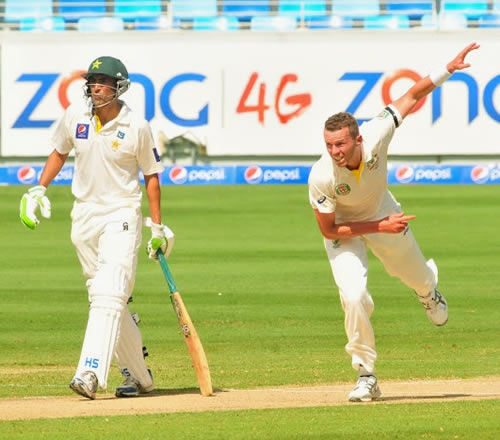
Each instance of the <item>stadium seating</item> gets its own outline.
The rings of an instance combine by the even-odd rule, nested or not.
[[[390,29],[394,30],[401,29],[406,29],[410,27],[410,21],[407,15],[389,15],[385,15],[369,16],[364,18],[364,23],[363,27],[366,29]]]
[[[478,27],[483,28],[499,28],[500,26],[500,13],[491,13],[489,14],[485,14],[478,17]]]
[[[124,30],[124,21],[119,17],[83,17],[78,20],[77,27],[78,31],[85,32],[118,32]]]
[[[285,16],[256,16],[251,19],[250,26],[251,31],[294,31],[297,27],[297,23],[295,17]]]
[[[18,22],[24,19],[39,19],[45,17],[51,17],[53,14],[53,4],[52,0],[7,0],[5,3],[5,16],[4,20],[7,22]]]
[[[83,2],[80,0],[61,0],[57,10],[57,15],[63,18],[67,22],[76,22],[85,17],[95,17],[104,16],[106,13],[106,0],[93,0],[90,2]]]
[[[4,22],[6,27],[25,31],[76,30],[89,31],[117,31],[122,29],[151,30],[174,28],[201,30],[229,30],[244,29],[278,31],[289,31],[300,28],[317,29],[339,29],[354,28],[377,29],[404,29],[417,26],[425,28],[448,29],[463,29],[469,27],[491,28],[500,27],[500,0],[479,0],[475,1],[459,0],[88,0],[0,0],[4,5]]]
[[[222,14],[228,16],[235,16],[241,21],[250,21],[255,16],[268,15],[271,9],[269,0],[222,0]]]
[[[322,16],[313,16],[306,19],[306,27],[309,29],[348,29],[353,27],[353,21],[348,17],[336,15],[326,15]]]
[[[130,21],[140,20],[146,18],[154,19],[160,17],[162,10],[161,0],[146,0],[139,2],[136,0],[114,0],[114,15],[123,19],[123,20]]]
[[[180,27],[180,20],[172,20],[166,15],[158,15],[160,16],[146,17],[139,17],[133,21],[133,30],[158,30],[172,28]]]
[[[64,31],[66,27],[65,20],[61,17],[42,17],[38,18],[24,18],[20,20],[19,25],[19,30],[22,31]]]
[[[489,0],[481,0],[470,2],[466,1],[454,0],[442,0],[441,7],[441,11],[446,14],[452,12],[460,13],[464,14],[467,18],[472,19],[477,19],[481,15],[488,12],[489,6]]]
[[[170,4],[170,8],[173,15],[174,19],[193,19],[197,17],[212,17],[217,16],[217,0],[171,0]]]
[[[198,17],[194,18],[193,23],[193,29],[198,30],[213,30],[220,31],[239,30],[239,20],[235,17],[231,17],[219,16],[217,17]]]
[[[424,14],[432,14],[434,8],[435,0],[422,0],[418,1],[398,0],[384,0],[385,10],[390,14],[404,14],[408,16],[410,20],[420,20]]]
[[[439,24],[438,22],[439,29],[448,30],[464,29],[468,27],[468,16],[464,13],[456,11],[441,11],[439,18]]]
[[[363,18],[368,16],[372,16],[379,15],[380,11],[380,7],[379,0],[335,0],[332,4],[332,14],[346,16],[354,18]]]
[[[307,1],[301,0],[280,0],[278,7],[278,11],[279,15],[293,16],[298,19],[307,19],[311,17],[322,16],[326,16],[326,4],[325,0],[311,0]]]

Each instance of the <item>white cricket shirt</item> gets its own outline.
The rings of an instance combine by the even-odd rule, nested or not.
[[[393,198],[387,189],[387,155],[388,147],[397,126],[401,125],[402,119],[396,108],[391,105],[373,119],[360,125],[360,133],[363,139],[361,147],[362,158],[358,174],[344,167],[338,167],[326,150],[320,158],[313,166],[309,178],[309,197],[312,207],[322,213],[335,213],[336,222],[368,221],[376,219],[384,200]]]
[[[139,167],[145,175],[160,173],[164,170],[157,152],[148,122],[133,112],[124,102],[120,112],[115,119],[100,127],[97,117],[93,117],[88,107],[76,104],[69,106],[57,124],[52,137],[52,145],[60,154],[66,154],[75,149],[75,171],[72,184],[72,191],[77,201],[114,206],[139,206],[142,198],[139,177]]]

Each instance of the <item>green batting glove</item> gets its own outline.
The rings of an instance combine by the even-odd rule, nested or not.
[[[30,229],[34,230],[39,221],[35,213],[37,208],[40,208],[40,212],[44,218],[50,218],[51,214],[51,205],[49,200],[45,195],[46,187],[39,185],[29,189],[28,192],[23,195],[20,204],[20,219],[23,224]]]
[[[150,259],[158,259],[157,253],[160,248],[164,254],[167,258],[173,247],[175,241],[173,232],[166,226],[161,224],[156,224],[151,222],[147,225],[151,227],[152,237],[149,241],[147,247],[147,252]]]

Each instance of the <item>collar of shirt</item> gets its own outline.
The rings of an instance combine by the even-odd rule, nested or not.
[[[114,131],[117,125],[130,125],[131,119],[131,110],[125,102],[121,101],[122,105],[119,113],[116,118],[110,121],[104,126],[102,126],[99,119],[96,115],[92,118],[91,110],[87,111],[90,119],[94,119],[96,132]]]

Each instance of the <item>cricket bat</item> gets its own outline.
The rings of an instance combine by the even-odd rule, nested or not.
[[[166,259],[160,248],[157,253],[161,268],[168,285],[170,293],[170,297],[181,331],[183,335],[192,359],[193,366],[195,370],[201,394],[204,396],[211,396],[213,391],[210,373],[206,355],[199,337],[190,317],[180,294],[177,289],[176,285]]]

